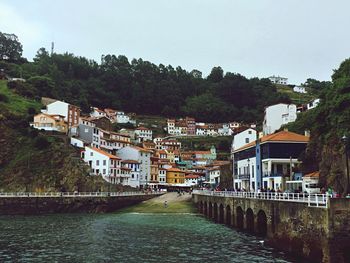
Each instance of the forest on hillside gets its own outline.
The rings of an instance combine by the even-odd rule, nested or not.
[[[306,112],[299,114],[296,122],[288,124],[287,128],[292,131],[302,134],[305,130],[311,131],[311,138],[304,156],[302,156],[303,166],[303,171],[307,173],[316,171],[320,171],[321,175],[321,185],[325,187],[332,186],[339,193],[350,193],[349,175],[346,170],[346,156],[350,157],[350,58],[343,61],[338,69],[334,70],[332,77],[332,83],[325,88],[321,89],[319,96],[321,100],[320,104],[315,108]]]
[[[276,87],[267,79],[253,78],[249,79],[237,73],[226,72],[220,67],[213,67],[208,77],[204,78],[201,72],[195,69],[189,72],[179,66],[175,68],[170,65],[157,65],[141,59],[129,59],[122,55],[103,55],[100,63],[84,57],[76,56],[70,53],[59,54],[55,53],[51,54],[44,48],[40,48],[32,62],[22,57],[22,46],[17,37],[2,37],[3,33],[0,32],[0,41],[6,40],[1,46],[8,46],[7,50],[0,48],[0,68],[12,77],[22,77],[26,79],[26,83],[13,83],[10,87],[21,95],[31,98],[39,98],[43,96],[51,97],[69,102],[80,106],[84,111],[88,111],[90,106],[108,107],[141,114],[160,115],[167,117],[192,116],[201,121],[216,122],[222,122],[235,120],[246,122],[261,122],[263,115],[263,110],[265,106],[280,102],[290,102],[289,96],[277,92]]]

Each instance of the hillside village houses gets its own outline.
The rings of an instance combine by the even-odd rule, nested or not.
[[[247,126],[238,122],[222,123],[213,123],[195,122],[194,118],[187,117],[184,119],[167,119],[167,131],[169,135],[180,136],[231,136],[235,131],[237,129],[242,126]],[[250,127],[254,128],[257,126],[254,124],[249,124]]]
[[[272,83],[277,84],[287,85],[288,83],[288,78],[278,76],[272,75],[274,76],[270,76],[269,79]]]
[[[46,110],[36,115],[31,126],[38,129],[63,132],[69,136],[72,145],[80,149],[82,160],[88,164],[93,175],[100,176],[109,183],[141,188],[193,187],[197,186],[216,187],[223,185],[230,185],[237,189],[244,189],[251,190],[263,187],[274,189],[279,189],[283,187],[283,176],[290,173],[292,167],[294,177],[288,181],[299,185],[302,180],[296,181],[296,173],[294,168],[298,165],[297,155],[307,143],[307,137],[293,134],[272,133],[257,140],[259,136],[254,124],[247,127],[237,122],[222,124],[199,123],[193,118],[188,118],[177,120],[168,118],[167,130],[174,135],[193,136],[207,136],[234,135],[231,148],[231,152],[233,160],[233,178],[229,161],[217,161],[217,152],[214,146],[207,150],[197,151],[183,150],[181,143],[175,138],[171,138],[158,136],[153,139],[153,130],[142,126],[129,129],[122,129],[117,132],[113,131],[113,123],[122,123],[130,120],[124,112],[108,109],[101,110],[95,107],[89,116],[81,116],[80,110],[77,106],[45,97]],[[288,122],[293,120],[295,105],[277,104],[266,108],[264,127],[270,132]]]

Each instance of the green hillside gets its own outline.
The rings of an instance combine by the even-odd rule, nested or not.
[[[317,96],[313,94],[308,93],[304,94],[305,93],[300,93],[294,92],[292,87],[287,85],[284,85],[276,84],[277,91],[282,94],[284,94],[288,96],[291,100],[294,103],[298,105],[301,104],[305,104],[316,98]]]
[[[74,147],[70,146],[66,137],[59,134],[48,134],[39,132],[29,127],[29,123],[36,111],[40,111],[41,103],[16,95],[12,90],[8,89],[6,81],[0,81],[0,187],[0,191],[58,191],[62,190],[71,191],[77,190],[82,191],[94,191],[100,189],[107,189],[106,183],[99,177],[88,176],[88,167],[81,162],[79,157],[79,153]]]

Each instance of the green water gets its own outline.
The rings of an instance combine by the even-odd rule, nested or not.
[[[221,225],[215,224],[196,214],[149,214],[127,213],[115,213],[111,214],[63,214],[40,216],[0,216],[0,262],[291,262],[284,255],[262,245],[257,238],[236,231]]]

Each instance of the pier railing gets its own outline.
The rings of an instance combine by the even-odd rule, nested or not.
[[[309,205],[307,206],[314,207],[318,207],[327,208],[328,204],[328,200],[329,196],[325,194],[315,194],[293,193],[285,193],[259,192],[261,193],[255,192],[246,192],[224,191],[197,190],[194,190],[193,193],[196,194],[211,196],[215,196],[230,197],[252,199],[269,200],[273,201],[292,202],[305,203]]]
[[[0,198],[3,197],[108,197],[113,196],[111,197],[118,196],[136,196],[151,195],[155,195],[162,194],[162,192],[43,192],[39,193],[33,192],[0,192]]]

